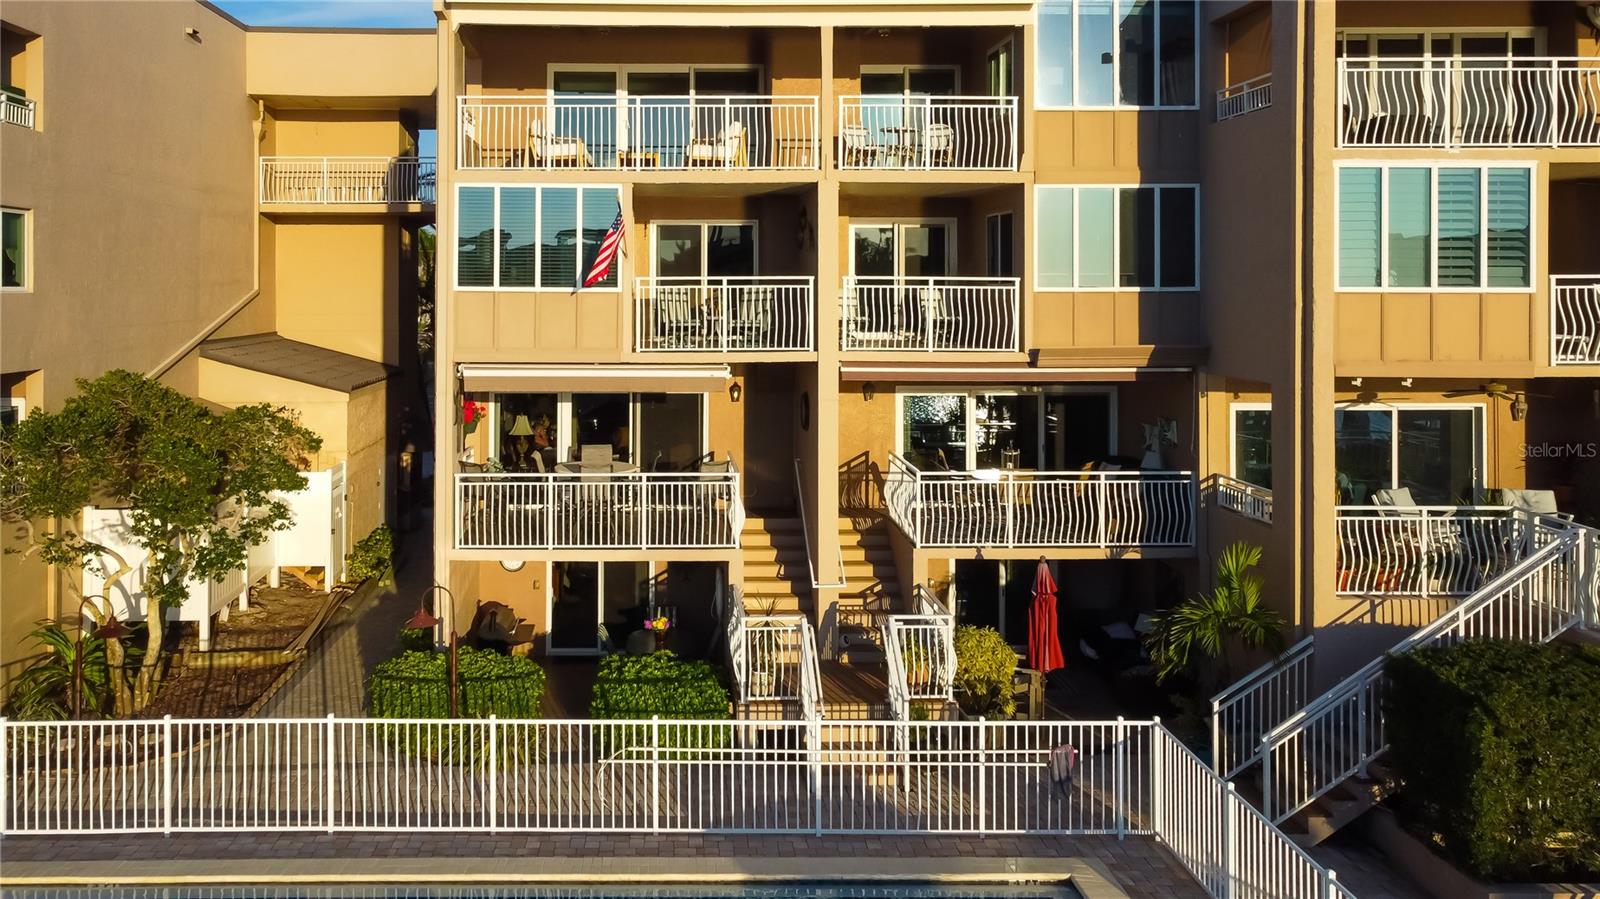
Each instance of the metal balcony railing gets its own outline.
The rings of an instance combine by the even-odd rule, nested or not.
[[[889,350],[928,351],[1017,351],[1020,347],[1020,291],[1018,278],[938,278],[846,277],[840,301],[840,341],[844,351]]]
[[[726,472],[557,474],[457,473],[455,546],[462,549],[736,548],[744,520],[739,471]]]
[[[260,161],[260,203],[295,205],[435,203],[436,161],[433,157],[384,157],[332,156],[324,157],[266,156]]]
[[[1578,364],[1600,364],[1600,274],[1588,275],[1552,275],[1550,290],[1552,337],[1551,349],[1551,365]]]
[[[1271,106],[1271,74],[1269,73],[1218,90],[1216,96],[1216,121],[1220,122],[1266,108]]]
[[[949,170],[1015,170],[1018,166],[1018,97],[970,96],[910,96],[894,94],[839,97],[837,148],[838,167],[846,169]]]
[[[0,92],[0,122],[32,129],[34,125],[37,104],[35,100],[17,96],[7,92]]]
[[[814,351],[814,279],[810,277],[751,276],[747,277],[640,277],[635,281],[635,350],[639,352],[707,352]]]
[[[1514,58],[1411,58],[1365,57],[1338,60],[1338,86],[1341,115],[1339,146],[1352,147],[1600,147],[1600,58],[1560,57]]]

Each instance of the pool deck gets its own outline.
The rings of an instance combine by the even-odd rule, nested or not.
[[[796,836],[554,834],[266,833],[97,836],[11,836],[0,841],[0,885],[362,883],[730,882],[760,880],[933,880],[957,882],[1057,882],[1068,879],[1087,899],[1205,896],[1202,890],[1156,842],[1147,837],[1116,837]]]

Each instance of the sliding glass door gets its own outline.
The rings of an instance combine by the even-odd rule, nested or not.
[[[1335,411],[1336,448],[1335,458],[1341,503],[1361,505],[1372,503],[1378,490],[1408,488],[1414,502],[1423,505],[1468,505],[1478,502],[1482,479],[1483,441],[1483,407],[1399,407],[1383,408],[1348,408]]]
[[[994,469],[1073,471],[1090,462],[1102,462],[1114,453],[1115,394],[1107,388],[1061,392],[968,391],[949,393],[920,392],[900,394],[899,451],[911,464],[928,471]]]
[[[711,278],[749,276],[757,273],[758,260],[755,222],[732,222],[728,223],[662,223],[653,225],[654,241],[654,273],[659,277],[707,279]]]
[[[903,223],[860,225],[851,225],[852,246],[851,269],[855,277],[944,277],[950,275],[954,267],[953,250],[954,222],[907,222]]]

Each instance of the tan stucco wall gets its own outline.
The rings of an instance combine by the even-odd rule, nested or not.
[[[273,112],[269,139],[273,141],[271,153],[263,149],[263,155],[300,156],[400,156],[415,152],[416,140],[396,110],[330,110],[280,109]]]
[[[357,390],[348,397],[348,426],[345,439],[346,482],[347,542],[352,544],[388,520],[388,510],[395,508],[394,487],[390,479],[389,460],[391,453],[386,441],[389,399],[388,382],[380,382]]]
[[[375,99],[380,98],[428,98],[434,95],[437,82],[434,32],[358,32],[330,33],[260,30],[245,35],[248,55],[244,73],[246,91],[253,96],[284,98],[290,97]]]
[[[274,223],[274,291],[277,331],[286,337],[373,360],[397,365],[402,359],[402,324],[398,320],[402,288],[400,223],[392,217],[285,217]]]

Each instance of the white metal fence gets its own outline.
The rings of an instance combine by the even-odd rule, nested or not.
[[[846,351],[879,350],[935,351],[1016,351],[1020,349],[1020,294],[1018,278],[906,277],[846,277],[841,295],[840,332],[841,348]]]
[[[1104,471],[1040,472],[993,470],[966,472],[925,472],[893,453],[884,492],[888,514],[917,546],[1056,546],[1149,547],[1193,545],[1196,481],[1191,471]]]
[[[0,91],[0,122],[32,129],[35,121],[36,101],[32,99],[16,96],[8,92]]]
[[[1017,97],[984,96],[913,96],[896,94],[886,95],[844,96],[839,97],[837,160],[841,169],[937,170],[941,169],[1016,170],[1018,162]]]
[[[436,195],[436,160],[431,157],[311,157],[265,156],[260,159],[260,202],[266,204],[357,204],[434,203]]]
[[[1532,519],[1529,514],[1498,506],[1341,506],[1336,508],[1338,548],[1338,594],[1352,595],[1467,596],[1521,560],[1528,551]]]
[[[635,283],[635,349],[639,352],[703,352],[814,351],[814,278],[807,276],[749,276],[743,277],[639,277]]]
[[[702,473],[456,474],[456,548],[496,549],[605,548],[706,548],[737,547],[744,520],[739,471]]]
[[[818,99],[810,96],[647,96],[537,95],[459,96],[457,162],[461,169],[504,168],[532,169],[575,168],[614,170],[697,169],[812,170],[819,166]]]
[[[1203,487],[1203,492],[1212,497],[1217,506],[1267,524],[1272,524],[1273,501],[1271,491],[1229,476],[1217,474],[1211,476]]]
[[[1600,147],[1600,59],[1573,57],[1503,58],[1381,58],[1346,58],[1338,61],[1339,99],[1342,120],[1339,135],[1340,146],[1399,147]]]
[[[1215,770],[1225,779],[1231,778],[1260,761],[1262,736],[1306,706],[1311,698],[1315,636],[1307,636],[1267,663],[1259,667],[1211,698],[1212,759]]]
[[[815,633],[809,621],[803,615],[749,615],[743,606],[742,596],[736,592],[732,599],[728,629],[730,663],[739,701],[744,703],[773,701],[795,703],[806,720],[818,719],[823,713],[820,676]]]
[[[652,832],[1154,835],[1213,896],[1327,899],[1333,877],[1235,794],[1157,722],[935,722],[472,720],[339,719],[180,720],[105,722],[0,723],[0,833],[65,834],[289,831]]]
[[[1220,122],[1266,108],[1271,106],[1271,73],[1231,85],[1216,91],[1216,121]]]
[[[1596,621],[1594,555],[1598,532],[1555,519],[1535,518],[1531,523],[1534,552],[1471,596],[1329,690],[1262,737],[1263,811],[1273,822],[1281,822],[1363,769],[1389,746],[1382,707],[1387,658],[1424,647],[1449,645],[1472,639],[1492,638],[1545,643],[1576,624]]]
[[[955,655],[953,637],[955,624],[954,615],[920,583],[913,590],[914,603],[912,612],[886,614],[881,626],[891,707],[899,720],[908,720],[910,705],[914,701],[935,700],[948,702],[954,699]]]
[[[1551,277],[1550,295],[1551,309],[1551,364],[1600,364],[1600,275],[1556,275]]]

